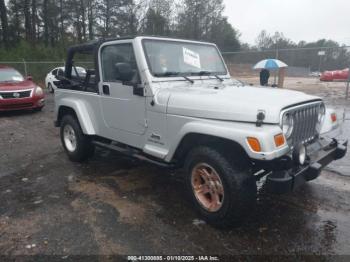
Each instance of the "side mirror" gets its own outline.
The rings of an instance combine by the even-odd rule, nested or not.
[[[130,82],[132,79],[134,75],[134,71],[129,63],[116,63],[115,65],[116,75],[116,79],[121,81],[124,82]]]
[[[133,94],[139,96],[145,96],[145,90],[144,86],[140,85],[137,85],[137,84],[133,86]]]
[[[32,75],[31,77],[30,75],[26,77],[26,80],[32,81],[33,80]]]

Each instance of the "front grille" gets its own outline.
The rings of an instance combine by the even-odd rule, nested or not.
[[[31,90],[27,90],[25,91],[21,91],[5,92],[0,92],[0,96],[4,99],[10,99],[21,98],[25,98],[30,97],[31,93]]]
[[[23,108],[32,107],[33,105],[33,103],[22,103],[20,104],[1,105],[0,103],[0,109],[19,109]]]
[[[302,143],[308,143],[314,140],[318,135],[317,125],[319,112],[320,112],[320,108],[323,103],[321,102],[314,102],[316,103],[306,104],[294,108],[288,109],[283,113],[289,113],[293,116],[294,122],[294,128],[291,135],[288,139],[288,143],[291,147]]]

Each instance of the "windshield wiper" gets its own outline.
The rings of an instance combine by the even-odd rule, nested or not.
[[[214,73],[214,77],[215,77],[221,82],[225,81],[224,80],[224,79],[215,74]]]
[[[198,72],[194,72],[191,74],[196,74],[200,76],[208,76],[212,74],[212,72],[208,71],[200,71]]]
[[[200,72],[191,73],[194,74],[198,74],[200,76],[208,76],[212,75],[220,81],[223,82],[224,80],[224,79],[215,74],[211,73],[213,72],[207,71],[198,71]]]
[[[191,79],[184,75],[181,76],[188,81],[193,84],[194,82],[195,81]]]
[[[169,71],[162,73],[157,73],[153,75],[158,76],[166,76],[164,77],[169,76],[169,77],[172,76],[178,76],[182,77],[186,80],[193,84],[194,82],[193,80],[184,75],[180,74],[180,72],[176,72]]]
[[[158,77],[167,76],[177,76],[181,73],[174,71],[167,71],[163,73],[155,73],[154,75]]]

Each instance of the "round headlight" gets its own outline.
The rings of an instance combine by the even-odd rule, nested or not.
[[[325,118],[326,110],[325,105],[323,104],[321,104],[319,110],[318,119],[316,127],[317,132],[319,133],[321,130],[321,128],[323,124]]]
[[[281,126],[283,133],[287,139],[291,136],[294,126],[294,121],[293,116],[289,113],[287,113],[283,115]]]
[[[39,96],[43,95],[43,89],[39,86],[37,86],[35,90],[35,95]]]

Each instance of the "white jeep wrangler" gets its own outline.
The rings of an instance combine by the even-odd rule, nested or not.
[[[320,98],[299,92],[269,88],[245,86],[231,77],[217,47],[210,43],[152,37],[137,37],[131,38],[107,39],[71,47],[68,51],[65,72],[56,83],[55,102],[56,126],[60,126],[61,142],[71,161],[82,161],[93,155],[95,145],[118,151],[140,159],[164,166],[184,168],[186,173],[185,182],[191,200],[203,219],[216,226],[229,226],[245,218],[256,201],[257,189],[256,181],[266,176],[266,187],[273,192],[281,193],[288,192],[305,182],[316,178],[324,166],[346,154],[347,142],[325,137],[321,134],[332,130],[341,124],[333,110],[327,110]],[[88,69],[84,78],[80,78],[72,59],[78,54],[80,59],[87,54],[93,58],[92,69]]]

